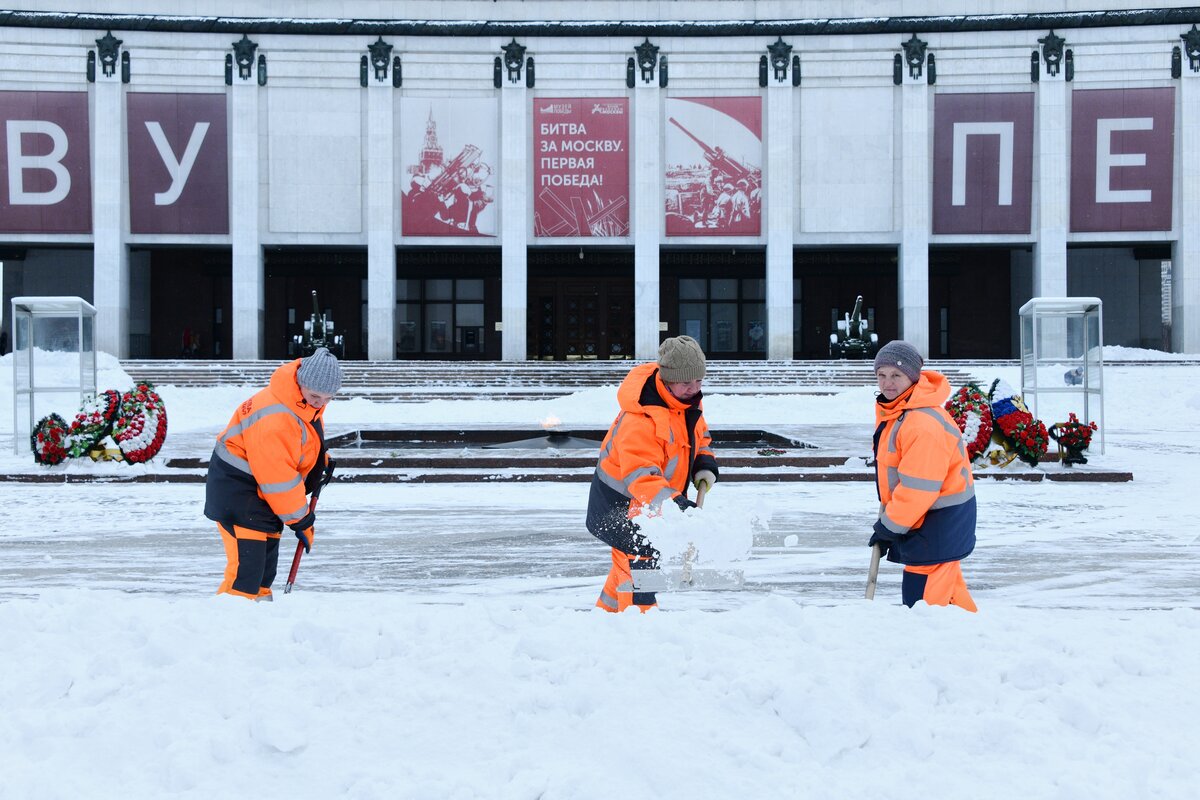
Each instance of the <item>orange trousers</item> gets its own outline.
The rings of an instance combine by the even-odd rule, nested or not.
[[[234,525],[231,530],[219,522],[218,527],[224,547],[227,563],[222,582],[217,593],[226,593],[251,599],[268,598],[272,596],[271,585],[276,575],[281,534],[255,530]]]
[[[902,595],[904,603],[910,607],[919,600],[923,600],[930,605],[954,605],[974,613],[978,610],[970,594],[961,571],[961,562],[954,561],[941,564],[925,566],[905,566],[902,581]]]
[[[652,558],[631,555],[613,547],[612,552],[612,565],[604,586],[596,603],[597,607],[613,613],[623,612],[632,605],[637,605],[643,613],[657,605],[655,593],[637,593],[633,592],[632,571],[652,568]]]

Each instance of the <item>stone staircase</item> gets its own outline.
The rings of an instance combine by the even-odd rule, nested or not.
[[[560,396],[594,387],[616,386],[635,363],[631,361],[545,362],[452,361],[343,361],[344,375],[341,397],[361,397],[383,402],[420,402],[444,399],[528,400]],[[704,391],[709,394],[830,393],[848,387],[875,385],[870,361],[709,361]],[[166,386],[198,387],[211,386],[264,386],[280,362],[261,360],[122,360],[121,366],[132,378]],[[990,379],[997,366],[1015,366],[1016,362],[930,361],[927,366],[945,374],[954,387],[975,380]]]

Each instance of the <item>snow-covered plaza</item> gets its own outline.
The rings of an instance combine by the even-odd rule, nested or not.
[[[171,424],[164,452],[148,465],[96,464],[82,458],[48,469],[12,447],[12,356],[0,358],[0,473],[5,475],[0,549],[0,797],[209,797],[234,791],[291,798],[909,797],[919,793],[982,798],[1187,798],[1200,782],[1192,745],[1200,734],[1200,703],[1189,687],[1200,644],[1199,540],[1190,497],[1200,439],[1200,365],[1188,363],[1121,364],[1164,354],[1106,351],[1105,451],[1074,470],[1132,472],[1128,482],[997,481],[1005,469],[978,469],[979,545],[963,569],[981,613],[899,604],[899,566],[884,564],[875,601],[862,599],[877,501],[872,483],[860,481],[720,481],[696,519],[754,531],[741,590],[663,593],[658,612],[609,615],[592,608],[608,564],[607,549],[583,529],[587,482],[476,481],[457,483],[333,483],[321,497],[315,551],[304,558],[294,593],[281,593],[294,542],[286,536],[274,604],[214,596],[225,558],[214,525],[202,516],[204,484],[89,480],[163,474],[171,457],[205,457],[234,407],[257,387],[160,388]],[[870,452],[873,389],[860,385],[823,393],[709,393],[704,404],[711,427],[773,430],[856,460]],[[553,417],[569,427],[606,428],[615,413],[614,386],[546,400],[388,403],[336,400],[326,415],[330,435],[363,427],[530,426]],[[128,377],[111,358],[102,362],[100,388],[127,388]],[[980,364],[974,373],[1018,383],[1015,366]],[[66,482],[22,482],[46,471],[71,477]],[[1045,462],[1034,470],[1048,476],[1066,468]]]

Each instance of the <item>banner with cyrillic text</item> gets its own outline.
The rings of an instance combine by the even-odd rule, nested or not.
[[[91,176],[87,93],[81,92],[40,92],[0,91],[0,233],[90,233],[92,229]]]

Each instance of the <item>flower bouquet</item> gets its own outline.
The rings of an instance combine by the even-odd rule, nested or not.
[[[1099,429],[1095,422],[1081,423],[1077,417],[1072,411],[1067,422],[1054,423],[1048,430],[1048,435],[1058,443],[1060,450],[1060,462],[1065,466],[1070,466],[1075,463],[1086,464],[1088,459],[1081,453],[1089,447],[1093,432]]]
[[[1010,385],[1000,379],[995,379],[989,391],[989,398],[995,427],[1001,437],[1006,448],[1017,455],[1022,461],[1034,466],[1045,456],[1048,446],[1048,433],[1044,424],[1033,417],[1026,407],[1021,396],[1017,394]]]
[[[960,429],[969,460],[974,461],[986,451],[991,440],[993,429],[993,418],[990,404],[978,385],[972,382],[962,387],[947,401],[946,409]]]

